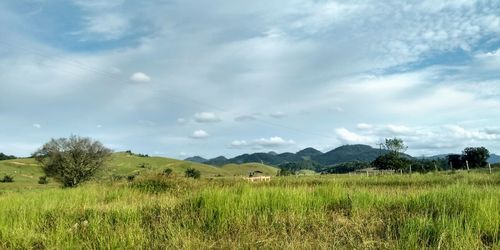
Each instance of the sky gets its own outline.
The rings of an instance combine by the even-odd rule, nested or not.
[[[6,0],[0,2],[0,152],[26,157],[50,139],[78,135],[98,140],[115,151],[131,150],[135,152],[182,159],[196,154],[208,158],[221,155],[230,156],[253,152],[294,152],[309,146],[326,151],[346,144],[366,144],[375,147],[386,138],[401,137],[408,146],[408,153],[415,156],[460,152],[467,146],[484,146],[494,153],[500,153],[500,1],[459,0],[379,1],[274,0],[236,1],[155,0],[145,1],[108,0]]]

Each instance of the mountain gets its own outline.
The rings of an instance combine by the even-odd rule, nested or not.
[[[492,154],[491,154],[489,159],[488,160],[489,163],[494,164],[500,163],[500,155]]]
[[[346,162],[358,161],[365,162],[370,162],[376,159],[380,154],[384,154],[389,151],[377,149],[367,145],[356,144],[358,145],[346,145],[342,146],[323,154],[312,157],[312,160],[324,165],[333,165]]]
[[[199,156],[192,156],[194,157],[189,157],[185,159],[185,161],[189,161],[199,163],[203,163],[207,162],[207,159],[204,158]]]
[[[311,168],[317,168],[319,164],[325,166],[354,161],[371,162],[382,153],[384,154],[389,151],[376,149],[366,145],[345,145],[328,152],[324,153],[313,148],[308,148],[301,150],[296,153],[284,152],[286,153],[277,154],[274,152],[265,153],[261,152],[257,153],[239,155],[233,158],[228,159],[222,156],[203,162],[206,164],[221,166],[228,164],[261,163],[269,165],[277,166],[289,163],[299,163],[300,166],[306,165]]]
[[[323,154],[322,152],[313,148],[309,147],[309,148],[304,149],[297,152],[296,155],[300,156],[301,158],[305,160],[309,160],[313,157]]]
[[[228,160],[227,158],[223,156],[221,156],[211,159],[208,160],[203,163],[205,164],[218,166],[222,166],[228,164]]]

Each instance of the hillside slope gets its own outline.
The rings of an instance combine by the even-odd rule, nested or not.
[[[258,163],[246,163],[244,164],[228,164],[221,167],[221,168],[229,174],[233,176],[248,176],[250,172],[259,171],[260,171],[264,174],[262,175],[272,176],[276,176],[277,172],[278,172],[278,168],[273,167],[266,165]]]

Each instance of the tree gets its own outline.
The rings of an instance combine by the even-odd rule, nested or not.
[[[390,151],[398,155],[405,152],[406,151],[408,147],[404,144],[403,140],[398,138],[388,139],[386,137],[385,142],[385,148]]]
[[[465,162],[462,156],[463,155],[451,154],[447,156],[448,164],[453,169],[461,169],[463,168],[465,164],[464,162]]]
[[[490,156],[490,154],[488,150],[484,147],[468,147],[463,150],[463,152],[462,156],[463,160],[468,162],[470,168],[478,168],[487,166],[487,161]]]
[[[185,172],[185,176],[188,177],[194,178],[195,179],[199,179],[201,177],[201,173],[200,171],[193,168],[188,168]]]
[[[99,142],[86,137],[72,136],[67,138],[53,139],[42,146],[39,150],[34,153],[36,160],[41,164],[46,175],[62,183],[64,187],[74,187],[83,182],[88,180],[95,175],[97,171],[103,168],[106,161],[113,151],[105,147]]]
[[[411,163],[411,161],[406,158],[402,157],[398,154],[395,152],[391,152],[386,154],[378,157],[372,162],[372,166],[377,169],[390,169],[395,170],[404,169],[408,168]]]

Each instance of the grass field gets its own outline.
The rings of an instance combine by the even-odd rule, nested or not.
[[[203,171],[208,178],[197,180],[184,178],[180,173],[192,163],[153,158],[151,168],[160,170],[168,165],[178,174],[169,178],[160,176],[148,169],[132,182],[101,179],[73,189],[62,189],[53,184],[46,186],[29,181],[41,174],[31,160],[21,160],[24,166],[12,161],[0,162],[0,174],[8,168],[17,172],[14,183],[0,183],[0,249],[130,249],[215,248],[372,249],[500,249],[500,173],[475,172],[437,173],[405,175],[365,176],[331,175],[323,176],[277,177],[268,183],[249,183],[233,176],[261,166],[244,166],[241,170],[234,166],[226,166],[221,169],[203,165],[193,165]],[[135,171],[142,159],[131,160],[119,154],[112,160],[123,164],[116,167],[116,173],[125,174]],[[226,177],[213,178],[212,174],[225,174]]]

